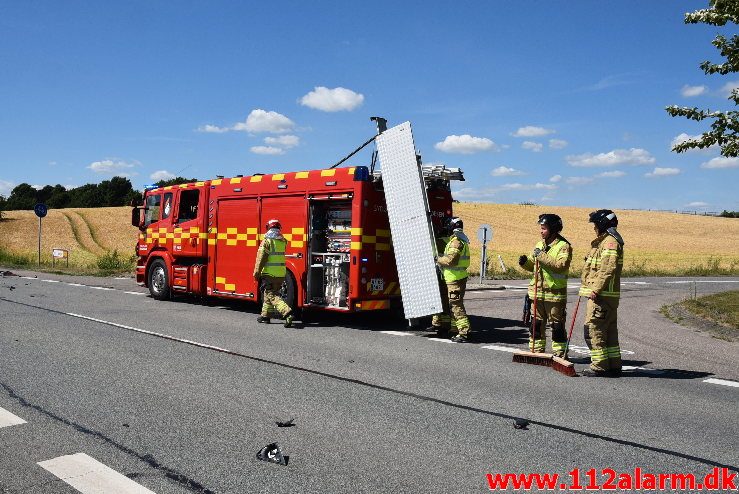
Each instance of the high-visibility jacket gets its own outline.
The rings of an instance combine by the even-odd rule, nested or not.
[[[582,273],[582,284],[579,292],[579,296],[590,296],[591,292],[595,292],[600,296],[618,299],[620,295],[620,282],[623,265],[623,241],[618,233],[605,232],[591,242],[591,249],[586,258]]]
[[[572,250],[568,241],[559,234],[548,246],[543,239],[535,245],[542,251],[536,259],[539,263],[538,287],[536,291],[536,299],[551,302],[567,302],[567,277],[572,258]],[[530,280],[528,292],[530,298],[534,298],[536,273]],[[528,259],[522,268],[530,271],[534,270],[535,264],[532,259]]]
[[[264,276],[279,278],[286,276],[285,257],[285,253],[287,242],[283,236],[267,235],[264,239],[258,250],[255,269],[255,273]]]
[[[453,232],[445,248],[443,256],[438,258],[437,262],[442,269],[442,274],[445,282],[449,283],[465,279],[469,276],[467,270],[470,264],[470,258],[469,239],[460,229]]]

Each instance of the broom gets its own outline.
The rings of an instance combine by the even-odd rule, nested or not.
[[[531,331],[532,338],[531,351],[529,352],[517,352],[513,353],[512,360],[514,362],[551,367],[552,366],[553,356],[552,354],[536,352],[536,348],[535,344],[537,315],[537,300],[539,273],[539,265],[538,260],[535,260],[535,277],[533,311]]]
[[[574,368],[574,364],[567,360],[569,347],[570,342],[577,316],[581,299],[578,295],[578,299],[572,320],[571,327],[569,331],[568,337],[564,352],[564,357],[560,358],[560,357],[553,356],[552,361],[552,368],[558,372],[568,376],[573,377],[577,375]]]

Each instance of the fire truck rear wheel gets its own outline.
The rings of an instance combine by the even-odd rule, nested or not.
[[[149,289],[153,298],[160,300],[167,300],[170,296],[170,289],[166,264],[163,260],[159,259],[153,261],[149,270]]]
[[[284,281],[280,290],[280,295],[287,304],[291,307],[293,314],[298,315],[297,302],[297,288],[295,278],[293,274],[288,270],[285,277]]]

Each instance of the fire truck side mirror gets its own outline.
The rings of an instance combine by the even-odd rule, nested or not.
[[[138,207],[134,207],[132,208],[131,217],[131,222],[132,226],[134,226],[140,229],[143,227],[141,219],[142,219],[141,211],[145,209]]]

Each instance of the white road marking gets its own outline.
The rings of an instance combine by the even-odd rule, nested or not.
[[[703,381],[703,382],[707,383],[720,385],[732,387],[739,387],[739,382],[713,378],[710,378]]]
[[[430,337],[426,339],[430,340],[428,341],[433,341],[445,343],[455,343],[448,339],[438,338]]]
[[[85,286],[85,285],[77,283],[66,283],[70,286],[76,286],[80,287]]]
[[[6,410],[0,407],[0,428],[27,423],[26,421]]]
[[[40,281],[51,283],[59,283],[59,280],[45,279],[41,279]]]
[[[84,494],[155,494],[154,492],[144,487],[84,453],[72,454],[36,463],[40,466]]]
[[[412,334],[410,333],[398,331],[381,331],[381,333],[386,334],[398,336],[412,336]]]
[[[642,373],[658,375],[666,373],[665,371],[660,369],[653,369],[644,367],[634,366],[622,366],[622,371],[638,371]]]
[[[123,293],[135,295],[146,295],[146,293],[142,292],[136,292],[128,291],[124,291]]]
[[[703,283],[739,283],[739,280],[681,280],[677,281],[667,281],[662,283],[669,284],[680,284]]]
[[[570,345],[568,350],[579,354],[586,355],[590,355],[591,353],[589,349],[586,346]],[[621,355],[633,355],[636,353],[633,351],[621,349]]]
[[[621,284],[625,284],[644,285],[650,285],[652,284],[648,282],[634,281],[631,282],[627,281],[626,282],[622,281]]]
[[[97,286],[88,286],[88,288],[102,290],[114,290],[113,288]]]
[[[120,280],[127,280],[131,278],[123,277],[116,277],[113,279]]]
[[[502,351],[512,353],[514,353],[522,350],[515,348],[497,345],[486,345],[484,346],[479,347],[483,349],[488,349]]]
[[[37,278],[35,277],[22,276],[19,278],[33,280],[37,280]]]

